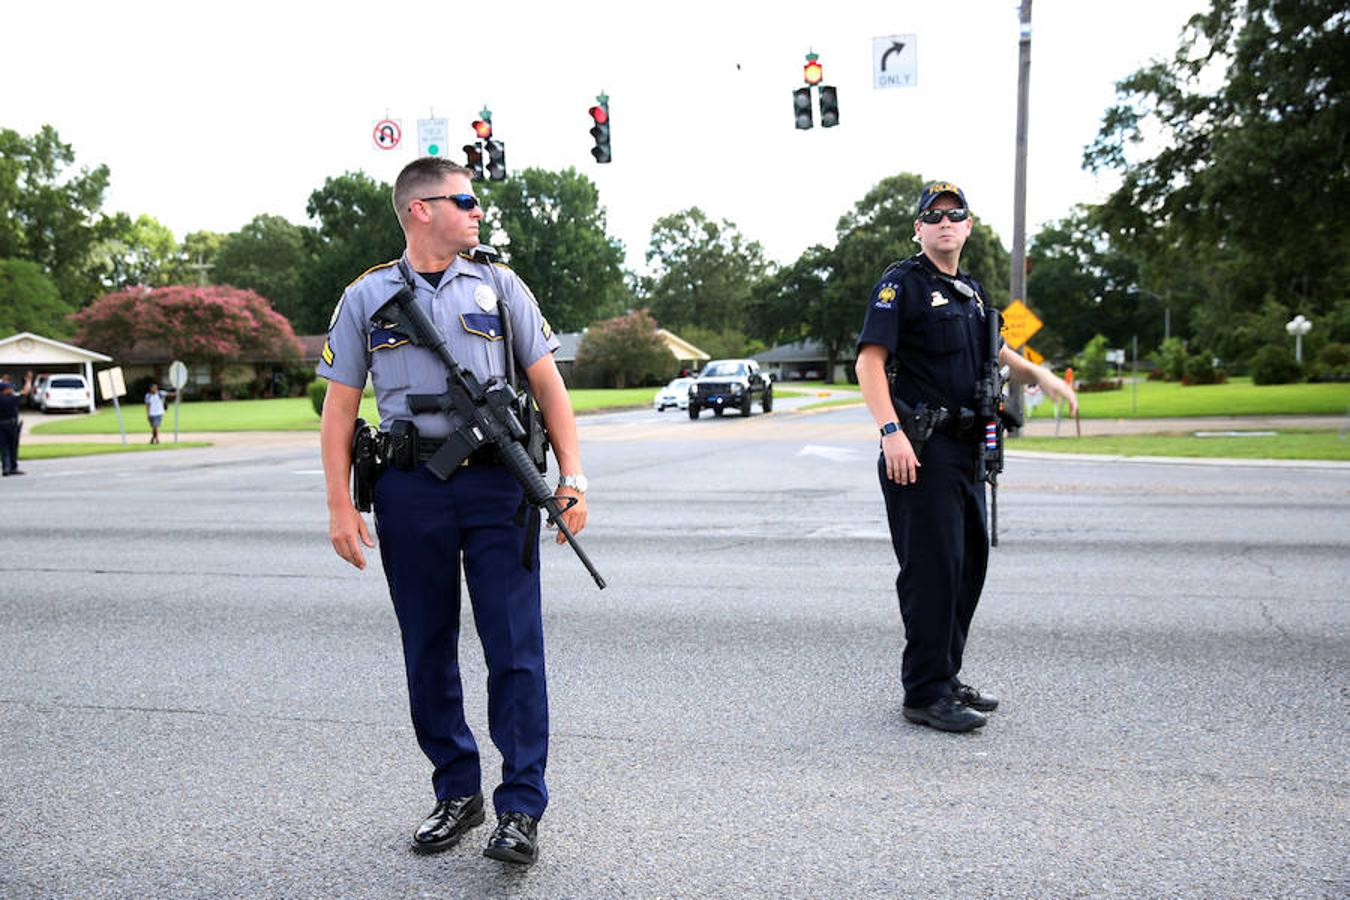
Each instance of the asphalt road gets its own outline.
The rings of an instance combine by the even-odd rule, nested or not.
[[[330,552],[316,446],[248,446],[25,462],[29,475],[0,483],[0,515],[9,543],[0,562],[0,897],[327,897],[1346,896],[1350,891],[1346,751],[1350,641],[1350,468],[1011,459],[1000,496],[1001,539],[967,653],[966,679],[1004,698],[987,729],[971,735],[943,735],[903,722],[897,681],[902,633],[893,593],[894,570],[874,468],[875,440],[863,409],[819,413],[690,420],[674,412],[591,417],[582,428],[593,521],[581,538],[611,586],[599,593],[566,548],[543,547],[553,737],[541,862],[522,872],[480,857],[485,827],[448,853],[425,859],[407,851],[409,834],[430,807],[429,771],[409,726],[396,626],[377,561],[361,573]],[[487,738],[481,655],[466,621],[466,699],[490,779],[499,762]]]

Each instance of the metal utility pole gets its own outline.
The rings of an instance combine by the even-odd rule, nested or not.
[[[1013,237],[1010,285],[1011,300],[1025,302],[1026,260],[1026,174],[1029,80],[1031,40],[1031,12],[1032,0],[1021,0],[1019,15],[1020,26],[1019,39],[1018,99],[1016,133]],[[1023,411],[1022,390],[1014,385],[1010,388],[1009,407],[1020,416]]]

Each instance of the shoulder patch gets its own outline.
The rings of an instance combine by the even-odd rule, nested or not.
[[[349,288],[373,272],[398,265],[399,260],[395,259],[390,261],[372,266],[363,272],[349,283],[347,286]]]
[[[552,340],[554,333],[546,318],[541,317],[541,323],[542,321],[541,330],[546,340]]]
[[[326,339],[321,355],[325,364],[332,366],[334,362],[335,356],[331,349],[328,341]]]

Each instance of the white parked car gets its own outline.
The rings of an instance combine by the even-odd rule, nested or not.
[[[653,408],[659,412],[672,407],[680,409],[687,409],[689,401],[689,387],[695,379],[686,377],[681,377],[673,380],[658,392],[653,401]]]
[[[43,383],[40,394],[37,398],[37,405],[44,413],[53,410],[88,410],[91,399],[90,386],[82,374],[53,374]]]

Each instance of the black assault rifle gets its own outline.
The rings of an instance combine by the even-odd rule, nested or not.
[[[991,304],[987,309],[989,357],[981,366],[982,374],[976,389],[977,414],[984,425],[984,433],[980,445],[976,479],[990,485],[990,533],[992,546],[998,546],[997,511],[998,476],[1003,470],[1004,433],[1007,428],[1020,428],[1024,424],[1019,416],[1008,408],[1004,394],[1005,380],[998,359],[1000,332],[1000,313]]]
[[[576,502],[572,500],[566,504],[552,493],[521,443],[528,435],[517,413],[517,394],[508,384],[490,390],[454,359],[440,330],[416,303],[412,292],[405,283],[396,295],[379,309],[373,318],[394,323],[415,345],[431,350],[449,370],[446,393],[434,395],[408,395],[409,410],[415,414],[431,412],[459,413],[464,422],[431,457],[426,466],[440,479],[446,480],[470,454],[481,448],[496,449],[507,468],[524,489],[526,502],[545,511],[548,521],[558,528],[600,588],[604,588],[606,583],[563,520],[561,515]]]

